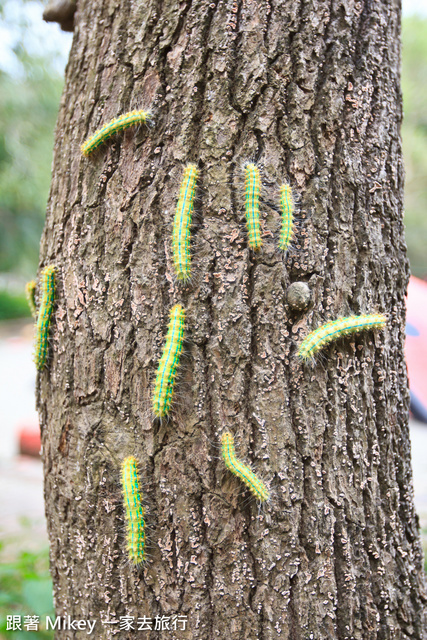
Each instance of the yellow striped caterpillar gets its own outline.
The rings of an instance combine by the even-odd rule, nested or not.
[[[145,123],[149,120],[151,116],[150,112],[142,110],[137,110],[122,115],[114,119],[110,122],[104,125],[85,141],[81,147],[82,154],[87,157],[101,145],[115,134],[133,126]]]
[[[186,281],[190,276],[191,263],[190,246],[190,232],[192,220],[192,215],[194,207],[194,198],[196,183],[198,172],[196,165],[190,164],[185,168],[183,178],[180,189],[178,202],[176,208],[173,226],[172,240],[173,248],[173,257],[176,274],[179,280]]]
[[[141,564],[145,558],[145,547],[146,541],[145,522],[144,518],[145,512],[141,502],[140,485],[136,458],[131,456],[126,458],[122,464],[122,490],[127,523],[127,550],[130,561],[136,565]]]
[[[35,357],[36,366],[38,370],[42,370],[46,363],[48,353],[49,327],[54,304],[55,292],[55,267],[51,265],[44,268],[41,275],[41,301],[36,326]]]
[[[251,163],[247,163],[244,168],[245,178],[245,206],[246,222],[248,233],[248,244],[251,249],[256,250],[260,248],[262,243],[261,237],[260,220],[259,203],[261,183],[259,170],[255,164]]]
[[[154,414],[158,417],[164,417],[169,413],[173,396],[174,388],[180,357],[183,347],[185,316],[185,311],[181,305],[177,304],[171,310],[166,340],[161,358],[158,366],[152,403]]]
[[[340,338],[351,334],[372,329],[380,329],[384,328],[386,321],[386,316],[379,314],[363,315],[347,317],[328,322],[312,332],[303,340],[298,350],[298,356],[305,361],[310,359],[327,344]]]
[[[294,234],[294,204],[291,187],[285,183],[280,188],[280,205],[282,216],[282,221],[279,245],[280,249],[284,251],[288,249]]]
[[[27,282],[25,286],[25,291],[26,297],[32,316],[35,320],[37,317],[37,312],[35,298],[36,284],[35,280],[30,280],[32,281]]]
[[[268,501],[270,496],[268,489],[265,485],[252,471],[249,466],[246,465],[236,458],[234,446],[234,438],[230,432],[226,432],[221,435],[222,456],[226,466],[229,470],[245,484],[258,501],[263,502]]]

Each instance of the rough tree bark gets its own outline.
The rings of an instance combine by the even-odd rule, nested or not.
[[[162,632],[167,637],[210,639],[421,639],[425,630],[422,558],[411,480],[407,380],[403,351],[405,294],[408,277],[402,218],[401,98],[399,80],[399,1],[307,0],[147,0],[78,2],[75,33],[57,127],[51,191],[39,263],[58,265],[58,291],[49,367],[38,376],[38,403],[42,428],[46,504],[57,615],[97,619],[96,638],[110,638],[119,629],[101,623],[125,616],[188,615],[187,632]],[[242,164],[249,158],[260,163],[269,196],[286,176],[299,196],[304,223],[289,257],[283,258],[277,250],[278,213],[263,205],[264,247],[256,255],[248,249],[243,224]],[[179,398],[170,420],[158,423],[151,417],[150,394],[172,304],[180,301],[186,308],[189,343]],[[183,166],[190,161],[199,163],[201,181],[195,227],[194,279],[181,288],[172,277],[170,227]],[[120,478],[121,460],[131,453],[139,458],[149,512],[151,559],[139,573],[126,562]],[[312,368],[299,364],[295,346],[312,328],[341,314],[386,311],[387,331],[344,340]],[[271,488],[272,502],[260,511],[218,459],[218,436],[225,428],[237,435],[239,456],[252,462]],[[156,125],[116,137],[90,160],[81,158],[80,144],[93,130],[122,112],[151,106]],[[286,290],[295,281],[307,282],[313,295],[309,309],[297,312],[288,305]],[[119,638],[159,637],[159,632],[126,631]],[[58,638],[86,637],[86,632],[61,632]]]

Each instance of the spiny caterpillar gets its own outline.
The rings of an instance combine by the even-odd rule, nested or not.
[[[172,400],[176,375],[180,357],[183,347],[185,312],[181,305],[177,304],[171,309],[167,335],[165,344],[161,358],[158,366],[153,397],[153,408],[154,414],[158,417],[164,417],[169,413]]]
[[[51,265],[44,268],[41,275],[41,300],[36,327],[35,358],[36,366],[38,370],[42,370],[46,363],[48,351],[48,346],[49,328],[51,316],[53,310],[55,294],[55,267]]]
[[[27,299],[31,314],[35,320],[37,316],[37,312],[35,300],[36,282],[32,280],[25,284],[26,299]]]
[[[380,329],[384,328],[386,321],[386,316],[379,314],[363,315],[347,317],[328,322],[312,332],[303,340],[298,350],[298,356],[305,361],[311,358],[327,344],[344,336],[372,329]]]
[[[270,496],[268,490],[265,485],[252,471],[248,466],[241,462],[236,458],[234,446],[234,438],[230,432],[226,432],[221,435],[222,454],[226,467],[245,484],[255,497],[255,498],[261,502],[268,501]]]
[[[81,147],[82,154],[87,157],[102,144],[115,134],[130,127],[147,122],[151,116],[150,112],[142,110],[136,110],[122,115],[108,123],[95,132],[95,134],[88,138]]]
[[[260,185],[261,185],[259,169],[252,163],[247,163],[244,168],[245,176],[245,205],[246,221],[249,239],[248,242],[250,248],[256,250],[260,248],[262,243],[261,237],[260,226],[259,200],[260,196]]]
[[[280,188],[280,204],[282,215],[282,222],[279,246],[281,250],[286,251],[288,249],[294,233],[294,204],[291,187],[285,183]]]
[[[179,197],[174,218],[172,239],[173,249],[173,257],[176,274],[179,280],[186,281],[190,276],[191,263],[190,246],[190,231],[192,220],[192,214],[194,206],[194,198],[196,183],[198,172],[196,165],[190,164],[185,168],[183,179],[180,188]]]
[[[122,464],[122,485],[124,504],[126,513],[127,527],[127,549],[129,558],[132,563],[137,565],[143,562],[145,557],[145,543],[146,539],[144,515],[145,511],[141,503],[139,475],[138,476],[137,460],[131,456],[125,459]]]

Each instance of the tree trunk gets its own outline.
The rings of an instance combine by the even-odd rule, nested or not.
[[[399,16],[399,1],[215,1],[112,2],[78,2],[75,33],[57,127],[52,186],[41,250],[41,265],[56,264],[58,285],[48,367],[38,377],[38,405],[42,430],[46,504],[57,615],[97,620],[93,638],[113,638],[125,616],[135,617],[135,631],[121,631],[119,638],[270,639],[421,639],[426,628],[424,581],[417,517],[414,510],[409,441],[407,376],[403,353],[408,266],[403,235]],[[174,410],[168,420],[153,420],[150,395],[173,303],[185,306],[188,343]],[[183,287],[173,277],[171,226],[184,165],[195,162],[200,170],[191,283]],[[120,474],[122,460],[131,454],[138,457],[149,526],[150,560],[138,571],[127,560]],[[388,319],[384,333],[353,336],[328,347],[312,366],[300,362],[296,354],[300,340],[326,320],[357,313],[386,312]],[[227,429],[236,436],[237,456],[248,462],[269,485],[272,500],[260,509],[220,460],[219,435]],[[257,253],[249,250],[244,222],[243,163],[257,161],[263,181],[263,247]],[[120,113],[145,107],[152,109],[154,125],[113,137],[90,159],[83,158],[79,147],[87,136]],[[268,205],[286,178],[298,196],[301,218],[294,246],[285,258],[278,250],[279,214]],[[137,631],[137,617],[159,616],[188,615],[186,631]],[[311,305],[300,312],[288,303],[287,288],[296,280],[309,284]],[[57,638],[86,638],[86,631],[68,631]]]

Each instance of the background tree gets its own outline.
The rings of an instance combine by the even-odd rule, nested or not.
[[[2,46],[0,61],[0,223],[2,231],[0,238],[0,297],[3,273],[28,279],[33,277],[37,266],[40,236],[42,232],[51,174],[51,152],[53,141],[53,129],[63,83],[61,76],[63,67],[58,50],[58,38],[52,37],[48,43],[44,30],[36,27],[34,23],[34,3],[0,1],[0,39]]]
[[[38,377],[38,399],[43,435],[46,502],[57,613],[112,621],[124,616],[188,614],[189,628],[180,638],[421,638],[425,629],[422,560],[411,484],[406,367],[403,360],[404,298],[408,274],[402,223],[401,103],[399,84],[399,3],[307,2],[165,2],[80,3],[57,129],[53,179],[41,252],[41,264],[56,263],[59,284],[50,367]],[[241,221],[243,205],[242,163],[249,158],[261,163],[269,195],[286,175],[298,194],[307,220],[286,260],[277,251],[277,213],[264,206],[264,246],[257,255],[249,251]],[[180,399],[170,420],[157,423],[150,414],[150,392],[171,306],[178,301],[185,304],[190,345]],[[132,453],[139,458],[150,510],[152,560],[138,573],[126,561],[119,480],[121,460]],[[183,165],[197,161],[202,181],[195,234],[194,280],[184,289],[173,280],[170,256],[170,226]],[[325,319],[375,309],[389,314],[384,335],[357,337],[328,350],[326,359],[310,369],[296,361],[296,343]],[[260,512],[218,460],[218,434],[226,428],[239,436],[239,451],[270,483],[272,502]],[[99,126],[122,112],[145,105],[153,108],[155,127],[111,141],[91,161],[81,158],[80,143]],[[291,309],[285,291],[295,280],[310,285],[312,305],[302,313]],[[97,622],[97,637],[110,638],[116,627]]]
[[[19,89],[9,76],[0,71],[0,109],[2,116],[0,128],[0,215],[2,226],[2,233],[0,239],[0,272],[7,271],[22,272],[28,276],[34,273],[37,263],[38,243],[43,227],[46,200],[50,179],[50,165],[44,161],[45,154],[49,158],[53,141],[52,121],[55,117],[61,89],[61,81],[51,77],[48,71],[29,58],[22,51],[25,67],[25,76],[21,81]]]
[[[427,123],[425,113],[421,105],[425,104],[427,97],[427,46],[426,42],[427,20],[416,16],[404,18],[402,26],[402,44],[403,48],[402,65],[402,86],[404,102],[404,119],[402,128],[403,148],[405,163],[405,230],[411,269],[413,275],[426,279],[427,273],[427,261],[425,249],[427,242],[427,219],[425,215],[427,200]]]

